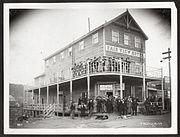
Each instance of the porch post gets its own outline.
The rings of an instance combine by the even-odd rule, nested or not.
[[[96,87],[97,84],[95,82],[94,89],[95,89],[94,92],[94,96],[96,99],[97,95],[97,85]]]
[[[59,105],[59,84],[57,82],[57,105]]]
[[[87,86],[88,98],[89,100],[90,94],[90,82],[89,69],[89,61],[87,61]]]
[[[39,107],[41,103],[41,101],[40,98],[41,100],[40,95],[40,91],[41,89],[39,87]]]
[[[145,86],[146,88],[145,77],[145,64],[143,62],[143,84],[142,97],[142,101],[145,101],[146,97],[145,94],[146,90]]]
[[[25,90],[25,101],[28,105],[28,92],[29,91]]]
[[[163,68],[161,68],[161,76],[162,80],[161,78],[162,85],[161,83],[162,96],[162,107],[164,111],[164,90],[163,86],[164,88],[163,79]]]
[[[149,93],[147,83],[146,81],[146,88],[145,86],[146,92],[146,98],[149,97]]]
[[[25,104],[26,100],[26,93],[25,86],[23,86],[23,104]]]
[[[71,104],[73,100],[72,95],[72,68],[70,68],[70,104]]]
[[[34,90],[32,88],[32,104],[34,104]]]
[[[123,99],[123,95],[122,82],[122,59],[120,59],[120,98]]]
[[[24,105],[27,101],[26,96],[26,90],[24,90],[23,95],[23,99],[24,103],[23,101]]]
[[[47,84],[47,106],[49,103],[49,86]]]

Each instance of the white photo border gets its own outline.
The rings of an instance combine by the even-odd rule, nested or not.
[[[173,2],[126,2],[117,2],[113,3],[4,3],[4,40],[4,68],[4,134],[31,134],[29,135],[38,134],[44,134],[48,135],[59,134],[69,134],[67,135],[76,134],[97,134],[95,135],[102,134],[157,134],[177,134],[177,10]],[[172,82],[172,96],[171,98],[172,102],[171,128],[129,128],[108,128],[108,130],[105,128],[87,128],[89,129],[82,128],[78,128],[56,129],[13,129],[9,128],[9,10],[13,8],[14,9],[56,9],[63,8],[70,9],[75,8],[88,9],[86,8],[92,9],[97,7],[100,9],[101,7],[106,8],[130,8],[139,9],[143,8],[144,9],[167,8],[171,8],[171,48],[173,56],[172,59]]]

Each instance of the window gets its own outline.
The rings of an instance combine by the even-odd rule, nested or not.
[[[56,56],[54,56],[53,59],[53,63],[56,63]]]
[[[84,49],[84,41],[80,41],[82,42],[79,42],[79,49],[80,51]]]
[[[48,68],[49,64],[49,60],[46,60],[46,65]]]
[[[98,43],[98,33],[95,33],[92,37],[92,42],[93,44]]]
[[[56,73],[53,73],[53,82],[56,82]]]
[[[64,52],[61,52],[61,59],[64,59]]]
[[[129,35],[125,34],[124,35],[124,43],[125,45],[129,45]]]
[[[61,70],[61,78],[64,79],[64,70]]]
[[[118,42],[119,44],[119,33],[115,31],[112,31],[112,41],[114,42]]]
[[[139,63],[135,63],[135,73],[137,74],[141,74],[142,72],[142,65]]]
[[[72,48],[71,46],[68,50],[68,56],[72,56]]]
[[[135,37],[135,47],[137,48],[141,48],[141,41],[140,37]]]

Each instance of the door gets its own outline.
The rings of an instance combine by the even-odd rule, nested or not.
[[[113,91],[109,91],[107,93],[106,91],[106,95],[108,96],[108,98],[113,96]]]

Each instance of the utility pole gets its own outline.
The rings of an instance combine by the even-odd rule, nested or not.
[[[88,16],[88,29],[90,33],[90,18]]]
[[[171,57],[170,54],[171,52],[169,47],[167,52],[163,52],[162,54],[168,54],[168,57],[165,57],[162,59],[166,60],[164,59],[168,59],[169,63],[169,84],[170,88],[169,86],[170,90],[170,106],[171,104],[171,66],[170,61]]]
[[[164,85],[163,81],[164,83],[163,76],[163,66],[161,66],[161,83],[162,97],[162,105],[163,111],[165,107],[164,102]],[[164,61],[161,60],[160,62],[162,63]]]

